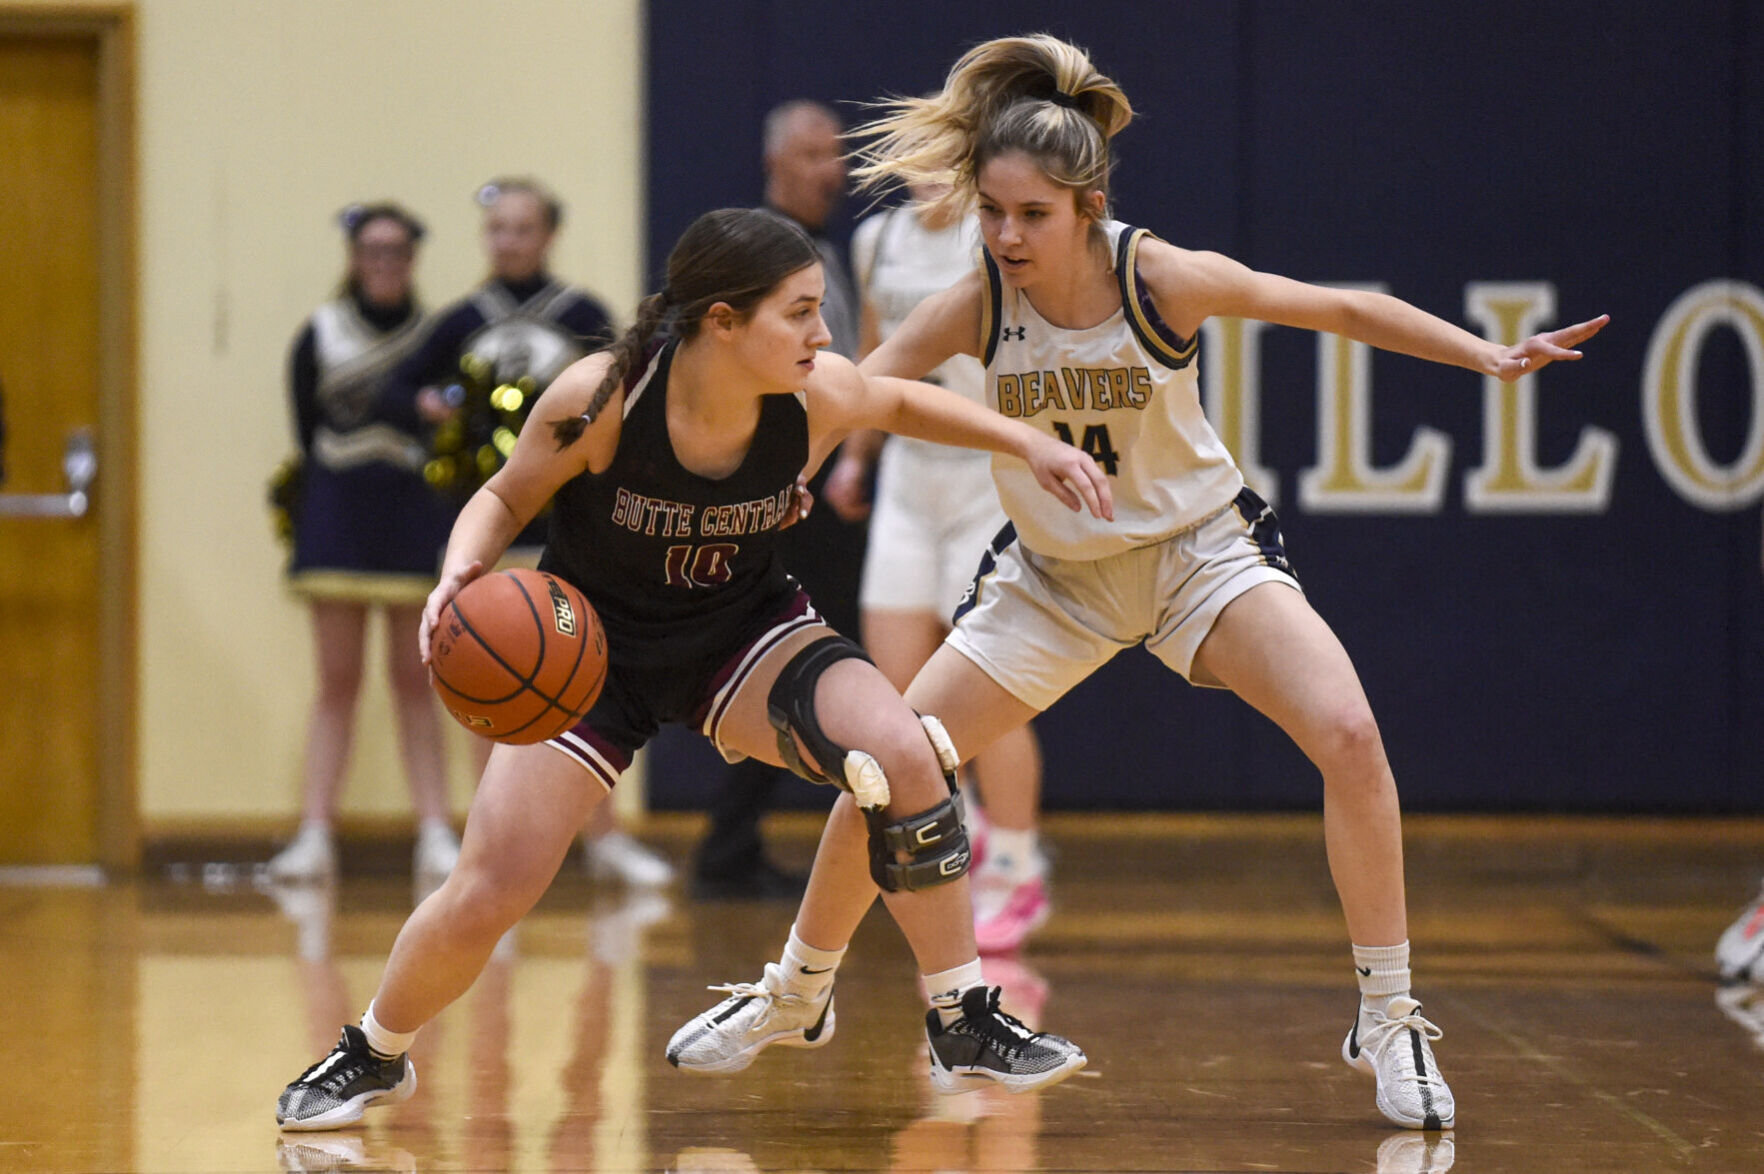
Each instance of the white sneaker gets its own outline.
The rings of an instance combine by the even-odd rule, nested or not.
[[[267,863],[266,872],[272,880],[283,883],[323,883],[333,879],[337,872],[337,855],[334,839],[329,828],[323,824],[307,823],[302,825],[293,840]]]
[[[594,881],[615,881],[638,887],[660,887],[670,884],[676,875],[673,866],[664,858],[626,833],[615,831],[595,837],[582,837],[584,869]]]
[[[666,1050],[667,1061],[682,1070],[707,1074],[737,1072],[747,1067],[761,1050],[775,1043],[798,1048],[817,1048],[829,1042],[834,1033],[833,984],[829,983],[817,1000],[786,992],[783,972],[775,962],[767,964],[760,984],[741,983],[713,986],[708,989],[729,992],[730,997],[690,1021],[675,1033]]]
[[[419,827],[413,857],[413,872],[419,879],[431,881],[444,880],[457,864],[460,852],[460,841],[450,826],[441,820],[424,820]]]
[[[1764,981],[1764,890],[1723,933],[1716,946],[1715,957],[1722,978],[1728,982]]]
[[[1376,1154],[1377,1174],[1444,1174],[1452,1168],[1455,1160],[1455,1141],[1450,1135],[1429,1136],[1410,1133],[1390,1136],[1381,1143]]]
[[[1377,1107],[1392,1122],[1412,1129],[1437,1130],[1454,1128],[1456,1106],[1451,1092],[1439,1072],[1429,1043],[1442,1037],[1442,1031],[1418,1013],[1421,1003],[1405,996],[1389,1000],[1388,1015],[1362,1008],[1341,1049],[1344,1062],[1375,1077]]]

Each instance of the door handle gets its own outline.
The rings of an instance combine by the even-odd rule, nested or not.
[[[86,429],[78,429],[69,435],[63,454],[63,471],[67,486],[66,493],[46,494],[0,493],[0,517],[78,518],[85,516],[90,507],[89,491],[96,477],[98,462],[91,432]]]

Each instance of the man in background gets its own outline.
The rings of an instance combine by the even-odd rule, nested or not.
[[[821,313],[832,336],[831,351],[854,358],[858,339],[857,299],[841,249],[825,236],[826,225],[846,190],[847,174],[841,139],[842,124],[835,110],[820,102],[799,99],[776,105],[763,121],[764,206],[800,224],[813,238],[824,262],[827,287]],[[753,759],[732,766],[707,806],[711,826],[695,852],[692,893],[703,898],[798,898],[806,878],[780,869],[767,858],[758,825],[772,802],[785,772]],[[830,509],[816,508],[807,519],[785,532],[782,555],[831,627],[855,638],[858,632],[857,597],[867,527],[843,521]],[[831,456],[809,485],[817,495],[833,462]]]

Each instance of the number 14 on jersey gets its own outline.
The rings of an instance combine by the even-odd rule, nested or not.
[[[1079,448],[1094,459],[1107,475],[1116,476],[1120,457],[1111,445],[1107,425],[1086,425],[1081,443],[1075,439],[1071,427],[1063,421],[1052,421],[1052,427],[1061,441]]]

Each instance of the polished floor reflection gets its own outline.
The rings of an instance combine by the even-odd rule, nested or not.
[[[756,978],[787,932],[792,907],[766,902],[691,903],[680,893],[595,888],[572,868],[499,950],[481,981],[419,1038],[417,1096],[345,1133],[277,1135],[274,1097],[361,1010],[414,894],[402,879],[351,879],[334,889],[263,889],[247,867],[198,863],[127,883],[85,888],[66,877],[0,877],[1,1039],[10,1058],[0,1089],[0,1172],[459,1171],[1732,1171],[1764,1170],[1764,991],[1718,986],[1709,951],[1764,872],[1764,821],[1412,819],[1409,834],[1412,927],[1421,999],[1446,1036],[1435,1046],[1458,1099],[1459,1128],[1442,1136],[1392,1130],[1373,1108],[1371,1085],[1337,1057],[1354,1001],[1344,939],[1313,817],[1090,817],[1056,820],[1056,915],[1022,956],[988,962],[1009,1009],[1078,1039],[1093,1058],[1088,1071],[1045,1094],[937,1096],[928,1085],[911,959],[890,922],[872,915],[840,974],[836,1040],[814,1053],[777,1049],[734,1078],[686,1077],[661,1058],[673,1028],[717,998],[707,984]],[[791,817],[779,825],[781,849],[806,865],[814,825]],[[697,825],[658,819],[651,838],[681,859]]]

